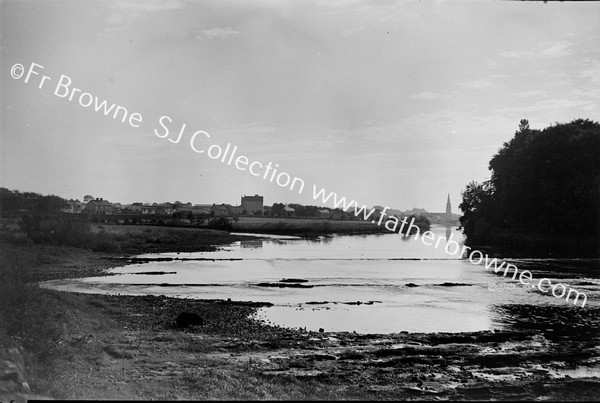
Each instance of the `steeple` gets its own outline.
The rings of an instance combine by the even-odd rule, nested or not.
[[[447,216],[451,216],[452,212],[451,211],[451,204],[449,194],[448,194],[446,206],[446,214]]]

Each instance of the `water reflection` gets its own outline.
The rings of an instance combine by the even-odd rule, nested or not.
[[[262,248],[263,246],[263,240],[259,239],[254,240],[254,239],[250,240],[244,240],[240,241],[240,247],[244,249],[249,249]]]
[[[321,236],[323,237],[319,237],[318,240],[319,241],[325,244],[326,244],[330,243],[333,239],[333,236]]]

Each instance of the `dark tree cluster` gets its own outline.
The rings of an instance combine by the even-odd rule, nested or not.
[[[558,123],[542,130],[531,129],[527,120],[522,120],[514,137],[504,145],[490,161],[491,179],[482,183],[470,182],[462,193],[463,200],[459,207],[462,211],[461,225],[468,239],[484,240],[491,229],[521,230],[541,234],[588,236],[598,236],[600,232],[600,123],[584,119],[578,119],[568,123]]]
[[[405,226],[402,228],[402,233],[406,235],[411,235],[417,232],[414,226],[417,226],[421,234],[431,229],[431,223],[430,219],[426,216],[420,214],[418,215],[411,215],[406,218],[406,222],[410,224],[412,221],[413,227]]]
[[[274,203],[272,206],[271,214],[275,216],[280,216],[285,214],[284,207],[285,207],[283,203]]]
[[[233,229],[233,221],[226,217],[215,217],[210,219],[207,225],[207,227],[212,229],[228,231],[232,231]]]
[[[22,213],[28,212],[43,215],[51,215],[60,213],[62,208],[68,207],[67,201],[57,196],[52,195],[44,196],[40,194],[31,192],[20,192],[16,190],[12,191],[5,188],[0,188],[0,210],[1,214]]]

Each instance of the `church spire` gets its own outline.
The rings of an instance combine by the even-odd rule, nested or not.
[[[448,194],[446,206],[446,215],[449,216],[452,214],[451,209],[451,205],[450,198],[449,194]]]

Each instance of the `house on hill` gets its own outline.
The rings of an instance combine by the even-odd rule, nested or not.
[[[111,215],[114,213],[114,209],[113,205],[109,202],[101,198],[97,198],[88,202],[82,212],[83,214],[96,215]]]
[[[220,217],[223,216],[227,216],[228,214],[228,210],[227,206],[223,204],[219,205],[213,204],[210,209],[210,212],[214,214],[214,216]]]

